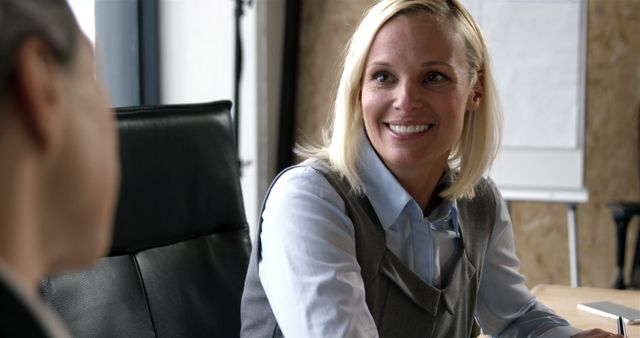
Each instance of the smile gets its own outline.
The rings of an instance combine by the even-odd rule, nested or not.
[[[429,129],[431,125],[396,125],[390,124],[388,125],[392,132],[399,135],[404,135],[420,133],[425,131]]]

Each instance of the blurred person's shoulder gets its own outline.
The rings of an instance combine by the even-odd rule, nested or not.
[[[4,263],[0,260],[0,337],[29,337],[33,338],[46,337],[62,338],[71,337],[58,315],[53,312],[38,296],[29,294],[25,288],[21,286],[17,278],[8,269]]]

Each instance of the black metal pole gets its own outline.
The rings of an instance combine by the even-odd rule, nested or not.
[[[299,41],[300,13],[300,4],[299,0],[286,0],[284,47],[282,65],[282,70],[279,131],[278,136],[278,146],[277,171],[280,171],[291,165],[293,161],[293,152],[296,106],[297,84],[297,76]]]
[[[243,56],[242,50],[241,27],[241,20],[244,13],[244,0],[235,0],[235,67],[234,90],[233,112],[234,118],[234,125],[236,149],[239,151],[239,136],[240,114],[240,84],[242,72]]]
[[[139,37],[138,41],[139,45],[139,56],[140,104],[145,105],[151,105],[160,104],[160,65],[159,56],[160,52],[159,47],[159,9],[157,0],[138,0],[138,31]]]

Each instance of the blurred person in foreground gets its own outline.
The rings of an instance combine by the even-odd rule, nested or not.
[[[97,80],[92,45],[81,32],[66,0],[0,0],[0,270],[0,337],[68,337],[69,333],[64,324],[40,297],[38,290],[40,279],[55,273],[87,267],[108,251],[111,242],[112,222],[119,179],[116,132],[104,90]]]
[[[582,333],[535,299],[526,286],[514,248],[513,228],[504,202],[492,181],[483,176],[499,149],[501,116],[485,41],[476,22],[458,0],[383,0],[372,6],[359,25],[348,44],[334,106],[331,135],[321,146],[298,148],[308,160],[281,173],[270,189],[263,209],[259,232],[249,267],[242,304],[242,337],[471,337],[475,321],[487,335],[503,337],[600,337],[615,336],[598,329]]]

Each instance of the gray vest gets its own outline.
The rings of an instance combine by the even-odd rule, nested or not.
[[[462,241],[459,246],[457,261],[453,265],[446,280],[442,281],[442,289],[434,287],[424,281],[387,248],[384,230],[367,197],[350,193],[348,184],[339,178],[338,174],[330,170],[321,161],[314,161],[309,165],[322,174],[344,200],[347,216],[351,219],[355,229],[356,253],[365,287],[366,304],[376,324],[380,337],[470,337],[474,326],[474,312],[485,252],[495,221],[496,202],[492,185],[484,179],[475,187],[476,197],[472,200],[458,199],[459,222]],[[283,337],[269,304],[259,278],[257,265],[261,249],[258,235],[249,264],[241,306],[242,328],[240,337]],[[262,231],[259,225],[258,234]]]

